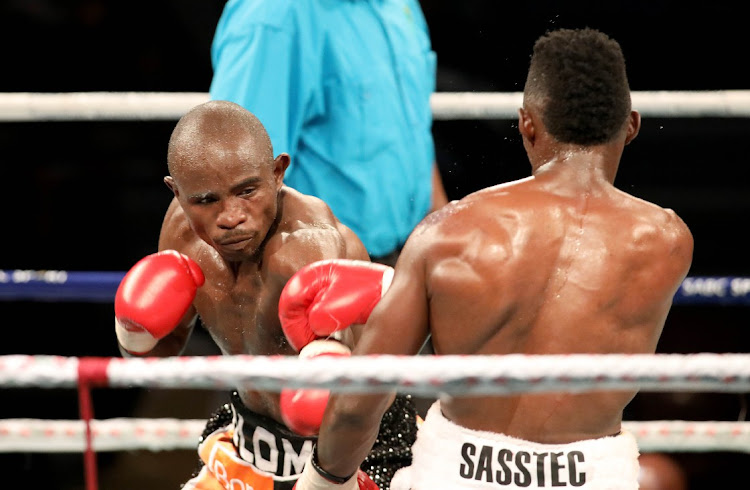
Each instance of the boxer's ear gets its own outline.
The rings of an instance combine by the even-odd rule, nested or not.
[[[281,153],[275,158],[273,162],[274,166],[274,176],[277,183],[277,187],[280,188],[283,184],[283,180],[285,172],[288,167],[290,163],[290,156],[286,153]]]
[[[536,135],[536,130],[533,119],[532,115],[529,111],[524,108],[519,108],[518,110],[519,118],[518,123],[519,131],[523,138],[527,140],[532,143],[534,142]]]
[[[626,135],[625,144],[626,145],[633,141],[638,134],[641,126],[641,117],[638,111],[633,110],[630,114],[628,121],[627,131]]]
[[[174,180],[171,176],[165,176],[163,180],[166,185],[173,193],[175,197],[179,197],[179,191]]]

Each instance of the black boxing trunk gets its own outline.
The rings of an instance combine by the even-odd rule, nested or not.
[[[233,391],[230,404],[225,404],[212,414],[201,437],[200,443],[221,428],[232,425],[232,440],[237,456],[261,472],[274,474],[274,490],[291,489],[311,451],[315,438],[299,436],[277,421],[253,412],[243,404],[237,393]],[[412,459],[411,446],[416,441],[417,427],[417,412],[411,397],[407,395],[398,395],[382,419],[378,435],[371,451],[360,466],[382,490],[389,490],[391,478],[398,469],[411,464]]]

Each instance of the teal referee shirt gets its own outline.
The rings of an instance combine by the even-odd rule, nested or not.
[[[214,74],[210,89],[210,98],[236,102],[254,113],[268,130],[276,155],[286,151],[292,158],[284,183],[298,190],[324,199],[339,219],[354,230],[364,242],[371,256],[383,256],[399,248],[417,223],[426,215],[431,204],[431,172],[434,156],[429,99],[435,89],[436,57],[432,50],[427,25],[417,0],[228,0],[217,26],[211,52]]]

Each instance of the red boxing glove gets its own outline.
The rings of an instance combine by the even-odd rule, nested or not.
[[[173,250],[167,250],[146,256],[134,265],[123,278],[117,290],[115,300],[116,333],[118,340],[124,349],[135,354],[140,354],[150,351],[160,339],[169,334],[178,324],[192,303],[198,288],[204,284],[205,278],[197,263],[185,255]]]
[[[353,324],[364,324],[375,306],[390,285],[394,270],[389,266],[365,261],[344,259],[334,259],[315,262],[307,265],[295,273],[285,286],[281,294],[279,304],[279,315],[282,327],[291,346],[298,350],[317,338],[324,338]]]
[[[305,436],[316,435],[319,431],[330,394],[330,390],[318,389],[285,389],[281,391],[280,406],[282,418],[285,424],[296,433]],[[320,356],[339,356],[346,357],[350,355],[350,350],[346,345],[334,340],[318,340],[312,342],[304,347],[299,354],[299,358],[312,358]]]
[[[360,469],[359,469],[357,473],[356,478],[359,490],[379,490],[379,488],[375,482],[371,479],[367,473]]]
[[[315,462],[314,452],[306,463],[302,473],[292,489],[295,490],[379,490],[378,486],[364,471],[360,469],[352,476],[344,481],[340,478],[330,475],[319,467]]]

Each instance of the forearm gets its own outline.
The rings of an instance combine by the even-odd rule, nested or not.
[[[331,474],[341,477],[347,477],[355,473],[370,451],[378,435],[381,420],[383,415],[394,399],[395,394],[360,395],[342,394],[331,396],[317,443],[317,459],[321,468]]]

